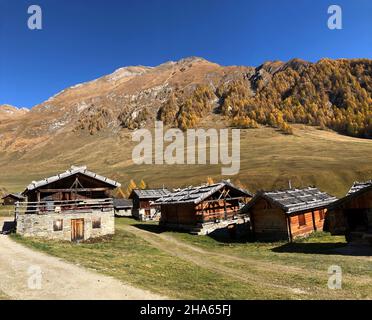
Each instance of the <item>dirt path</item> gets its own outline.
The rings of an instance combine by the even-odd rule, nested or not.
[[[295,285],[276,280],[281,278],[283,274],[295,277],[302,274],[306,274],[308,270],[297,266],[292,266],[275,263],[268,261],[259,261],[252,257],[238,257],[231,254],[226,254],[213,251],[209,251],[199,247],[177,239],[168,234],[150,232],[133,226],[123,225],[122,228],[140,237],[155,247],[163,251],[199,266],[210,270],[253,285],[255,287],[262,287],[275,293],[279,289],[288,292],[294,298],[303,298],[310,294],[312,289],[307,287],[300,288]],[[344,275],[344,279],[361,285],[372,285],[372,279],[369,275],[350,278],[350,275]],[[318,289],[317,298],[323,297],[329,299],[329,293],[325,286],[323,289]],[[241,272],[241,268],[234,268],[234,262],[244,268],[245,272]],[[366,258],[372,261],[372,258],[367,256]],[[359,257],[352,257],[352,259],[359,259]],[[272,275],[271,280],[268,274]],[[312,270],[313,273],[318,271]]]
[[[0,235],[0,290],[12,299],[89,299],[131,299],[135,300],[144,299],[160,299],[165,298],[141,289],[136,288],[121,282],[111,277],[106,276],[63,261],[59,259],[30,249],[16,243],[7,236]],[[39,269],[41,272],[41,282],[38,281],[38,277]],[[3,226],[3,219],[0,219],[0,226]],[[39,282],[41,285],[39,289]]]
[[[243,258],[228,254],[220,253],[213,251],[208,251],[196,246],[181,241],[171,236],[164,234],[153,233],[148,231],[131,226],[123,226],[123,228],[130,232],[134,233],[138,235],[160,249],[169,253],[186,257],[186,258],[191,259],[190,253],[198,254],[212,258],[221,258],[225,260],[229,260],[244,263],[253,263],[255,267],[268,269],[267,268],[282,272],[300,272],[304,270],[299,267],[279,265],[276,264],[274,268],[271,262],[265,262],[256,260],[258,259],[248,258],[250,257]],[[159,239],[164,240],[160,243]],[[174,251],[174,248],[179,249]],[[169,245],[171,242],[171,246]]]

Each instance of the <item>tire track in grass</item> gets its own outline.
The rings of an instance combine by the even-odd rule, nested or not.
[[[220,257],[229,260],[255,264],[252,266],[260,271],[264,270],[265,277],[267,271],[276,272],[276,273],[281,272],[276,264],[259,262],[255,260],[250,260],[224,254],[216,253],[212,253],[192,245],[184,243],[170,236],[161,234],[154,233],[140,229],[134,226],[123,225],[119,227],[140,237],[158,249],[184,260],[188,261],[198,266],[226,276],[226,275],[240,281],[243,281],[250,284],[254,283],[258,286],[263,286],[272,290],[282,289],[287,290],[289,294],[292,294],[294,298],[298,298],[299,295],[308,294],[309,292],[302,288],[297,288],[276,284],[263,278],[249,272],[249,270],[243,273],[240,271],[226,266],[215,260],[216,258]],[[288,267],[285,271],[286,273],[303,272],[304,269],[293,267]]]

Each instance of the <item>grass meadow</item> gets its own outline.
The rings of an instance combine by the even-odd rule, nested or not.
[[[122,183],[124,190],[132,178],[138,183],[142,178],[151,187],[180,187],[205,183],[208,176],[217,181],[230,178],[234,182],[239,182],[251,191],[287,188],[290,180],[294,187],[316,185],[322,190],[340,197],[344,195],[355,180],[368,180],[372,178],[372,141],[343,136],[330,131],[325,131],[312,127],[297,125],[293,136],[284,135],[271,128],[246,129],[241,131],[240,145],[241,157],[239,174],[234,176],[221,176],[221,165],[134,165],[130,155],[133,147],[130,132],[122,133],[116,137],[107,136],[103,133],[95,136],[85,135],[78,138],[68,135],[20,155],[9,153],[0,153],[0,186],[12,192],[20,192],[32,181],[51,176],[64,171],[73,165],[87,165],[90,170],[114,179]]]
[[[146,224],[127,218],[116,219],[116,234],[103,240],[77,244],[65,242],[26,239],[13,235],[14,239],[32,248],[114,277],[128,283],[166,296],[173,299],[372,299],[372,256],[347,255],[345,237],[331,236],[326,233],[319,233],[291,244],[283,242],[271,243],[254,243],[246,241],[233,242],[228,239],[218,239],[207,236],[194,236],[184,233],[165,231],[155,224]],[[342,289],[332,290],[328,288],[328,268],[333,265],[342,267]]]

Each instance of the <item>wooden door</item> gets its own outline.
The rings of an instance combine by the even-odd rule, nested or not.
[[[84,219],[72,219],[71,222],[71,240],[74,241],[84,240]]]
[[[145,209],[145,216],[146,218],[150,218],[151,214],[151,210],[149,209]]]

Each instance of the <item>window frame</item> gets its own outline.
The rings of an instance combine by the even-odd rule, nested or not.
[[[63,219],[54,219],[53,222],[53,232],[59,232],[63,231]],[[57,228],[58,227],[57,223],[60,222],[60,226],[61,227]]]
[[[92,229],[101,229],[102,225],[102,221],[101,217],[93,217],[92,220]]]
[[[325,211],[326,210],[322,209],[320,210],[319,211],[319,221],[324,221],[325,219]]]
[[[305,213],[304,213],[297,215],[298,219],[298,224],[299,228],[303,227],[307,225],[306,222],[306,218]]]

